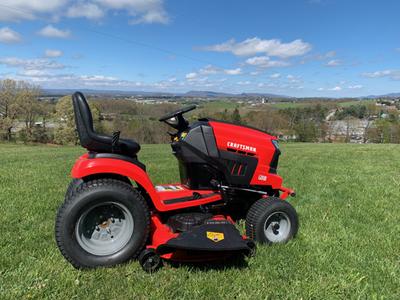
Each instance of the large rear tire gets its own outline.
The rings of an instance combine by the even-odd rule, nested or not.
[[[57,244],[63,256],[76,268],[91,268],[105,266],[111,266],[125,262],[132,258],[136,258],[145,246],[150,230],[150,216],[149,209],[145,200],[139,192],[127,183],[113,179],[98,179],[78,184],[71,192],[67,192],[65,201],[58,211],[55,226],[55,235]]]
[[[299,225],[297,213],[291,204],[276,197],[268,197],[270,198],[257,200],[250,208],[247,214],[246,221],[246,235],[255,241],[266,244],[281,243],[285,243],[294,237],[297,233]]]
[[[84,182],[82,179],[78,179],[74,178],[70,183],[68,186],[67,190],[65,194],[65,198],[67,198],[72,197],[73,193],[75,193],[81,184],[85,183]]]

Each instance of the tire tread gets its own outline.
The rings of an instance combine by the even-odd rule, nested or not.
[[[140,192],[127,183],[116,179],[106,178],[102,178],[96,179],[87,182],[83,182],[74,189],[69,189],[66,194],[64,201],[59,208],[56,216],[55,227],[55,239],[58,247],[61,253],[67,261],[73,265],[76,269],[89,268],[94,268],[95,266],[79,263],[70,256],[64,248],[61,236],[62,227],[61,224],[63,214],[67,207],[75,201],[78,194],[89,191],[100,186],[113,186],[114,188],[123,189],[129,193],[133,193],[135,198],[145,211],[149,212],[148,206],[144,198]],[[143,249],[144,248],[149,235],[149,231],[146,231],[145,236],[142,240],[140,247],[131,255],[131,259],[136,259]],[[148,212],[145,217],[146,227],[150,228],[150,215]],[[119,263],[107,265],[112,266]],[[70,185],[74,184],[73,180]]]
[[[293,207],[288,202],[284,201],[279,198],[275,197],[268,197],[267,199],[263,198],[258,200],[252,205],[248,211],[245,221],[246,236],[251,239],[255,241],[262,242],[257,239],[257,232],[258,228],[257,225],[263,217],[264,213],[272,207],[276,205],[284,205],[295,214],[296,218],[296,224],[293,224],[294,228],[294,233],[293,237],[296,235],[298,228],[297,214]]]

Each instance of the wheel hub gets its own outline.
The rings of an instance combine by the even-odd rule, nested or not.
[[[109,220],[104,221],[100,224],[98,226],[103,229],[108,228],[111,223],[111,219],[107,219]]]
[[[78,243],[85,251],[95,255],[110,255],[115,253],[124,247],[129,241],[133,233],[134,225],[133,217],[127,208],[121,204],[113,202],[105,203],[90,208],[85,211],[76,223],[75,235]]]
[[[272,230],[275,235],[278,235],[279,233],[280,226],[279,223],[274,223],[272,227]]]
[[[291,227],[291,223],[289,218],[286,213],[281,211],[277,211],[268,216],[264,224],[264,233],[266,237],[269,241],[273,243],[277,243],[286,241],[290,234]]]

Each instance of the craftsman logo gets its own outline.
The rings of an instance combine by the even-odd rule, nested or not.
[[[258,178],[258,180],[263,181],[267,181],[267,176],[265,175],[259,175]]]
[[[207,238],[213,241],[214,242],[219,242],[223,240],[224,240],[224,233],[218,232],[211,232],[207,231],[206,234],[207,234]]]
[[[233,142],[227,142],[227,147],[230,148],[236,149],[241,151],[245,151],[256,152],[256,148],[251,146],[241,144]]]

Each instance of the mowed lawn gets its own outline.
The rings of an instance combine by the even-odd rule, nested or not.
[[[283,145],[283,154],[280,161],[279,174],[284,177],[285,185],[296,189],[297,197],[289,199],[299,213],[300,227],[298,237],[287,244],[259,247],[256,257],[249,259],[246,266],[235,264],[223,267],[172,266],[168,264],[155,275],[146,274],[135,261],[114,268],[83,271],[78,271],[66,262],[57,249],[54,238],[54,219],[57,208],[63,200],[65,190],[70,180],[69,173],[74,161],[84,150],[78,147],[28,146],[0,144],[0,299],[237,299],[346,299],[351,298],[400,299],[400,145],[293,144]],[[178,181],[178,173],[176,163],[168,145],[145,145],[139,154],[155,183]]]

